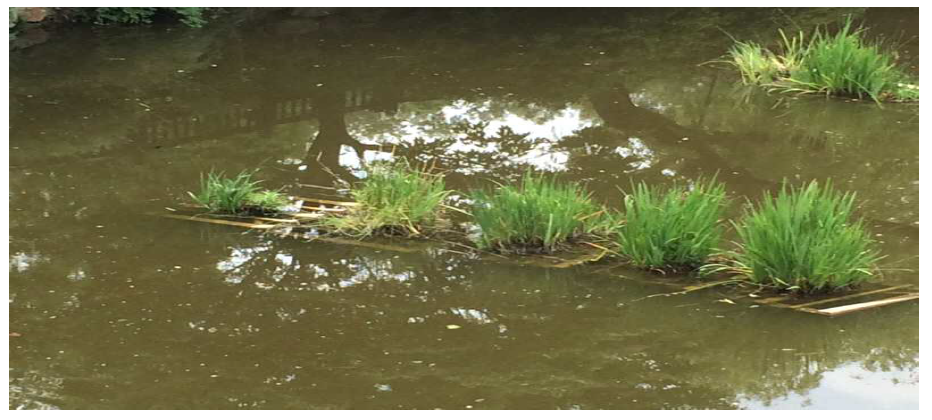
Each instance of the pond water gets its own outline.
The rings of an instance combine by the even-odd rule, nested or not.
[[[774,42],[777,28],[793,22],[806,29],[855,12],[879,35],[899,42],[901,59],[918,72],[918,9],[596,10],[357,10],[326,15],[278,9],[230,14],[199,30],[159,24],[144,28],[66,28],[53,32],[46,43],[10,52],[10,332],[10,408],[474,408],[919,408],[919,306],[917,301],[831,318],[739,302],[724,304],[717,289],[666,297],[667,287],[637,281],[653,274],[586,267],[552,269],[479,261],[438,246],[414,254],[269,237],[232,228],[158,218],[195,188],[200,174],[212,168],[233,172],[258,167],[266,185],[301,195],[333,193],[310,185],[342,187],[364,175],[359,163],[396,154],[449,169],[448,184],[458,190],[513,179],[529,168],[554,171],[563,179],[585,182],[599,201],[615,206],[631,180],[664,183],[718,173],[739,204],[787,181],[829,178],[864,201],[860,210],[886,255],[883,283],[918,284],[919,204],[919,106],[773,96],[739,87],[733,71],[715,63],[735,38]]]

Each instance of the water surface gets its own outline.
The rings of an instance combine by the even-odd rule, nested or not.
[[[918,10],[705,10],[360,10],[324,16],[305,16],[284,10],[229,15],[200,30],[160,25],[143,28],[67,28],[46,43],[10,53],[10,330],[22,335],[10,338],[10,406],[16,408],[892,408],[918,408],[919,354],[917,301],[832,319],[771,308],[721,303],[722,290],[661,297],[669,288],[642,282],[652,274],[592,267],[550,269],[478,261],[436,245],[411,254],[269,237],[221,226],[203,226],[154,216],[183,201],[201,173],[213,168],[234,172],[259,166],[266,185],[305,195],[331,192],[306,185],[342,187],[363,177],[361,162],[395,155],[436,164],[449,172],[448,185],[462,189],[515,179],[529,168],[552,171],[563,179],[585,182],[601,203],[619,205],[619,190],[640,179],[663,184],[718,173],[738,203],[789,182],[829,178],[864,201],[859,210],[886,253],[884,283],[918,284],[918,106],[772,96],[737,86],[734,73],[714,63],[730,45],[728,35],[770,43],[788,18],[805,29],[855,12],[880,36],[900,40],[900,55],[918,73]]]

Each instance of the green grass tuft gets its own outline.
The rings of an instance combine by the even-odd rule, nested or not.
[[[779,59],[773,53],[765,49],[758,44],[753,42],[738,42],[729,50],[728,55],[730,59],[730,63],[736,67],[739,71],[745,84],[755,84],[762,85],[770,82],[777,78],[781,72],[782,68]]]
[[[247,209],[255,213],[266,214],[272,214],[280,212],[292,203],[287,196],[278,191],[265,190],[250,194],[246,199],[246,205]]]
[[[504,185],[492,191],[478,191],[473,193],[473,216],[481,231],[477,244],[484,249],[521,253],[552,252],[561,244],[591,231],[602,213],[580,186],[574,183],[559,184],[554,179],[528,172],[519,186]]]
[[[712,179],[708,180],[698,179],[691,188],[678,185],[665,189],[643,183],[633,186],[633,191],[625,196],[624,223],[617,228],[617,243],[620,253],[631,261],[636,267],[661,270],[693,269],[702,265],[719,244],[723,230],[720,223],[727,200],[724,185]]]
[[[749,208],[735,227],[741,242],[739,251],[735,255],[735,268],[753,282],[782,289],[809,293],[836,290],[856,285],[871,278],[876,264],[879,259],[877,251],[873,249],[874,242],[860,220],[853,220],[855,194],[849,193],[841,194],[833,190],[830,182],[823,186],[813,181],[800,188],[789,188],[785,185],[775,198],[766,193],[757,208]]]
[[[242,211],[249,196],[259,191],[259,181],[252,180],[252,172],[244,171],[231,178],[225,177],[223,172],[217,172],[211,171],[206,178],[202,175],[198,194],[188,193],[198,204],[204,207],[210,212],[236,214]]]
[[[895,53],[878,42],[868,42],[863,37],[865,29],[861,27],[854,27],[850,16],[838,31],[832,35],[824,28],[817,28],[808,40],[802,32],[789,38],[784,31],[780,30],[782,54],[777,54],[752,42],[737,42],[728,53],[729,62],[739,70],[745,83],[761,85],[781,92],[813,93],[871,99],[879,103],[884,100],[903,101],[917,101],[919,94],[918,86],[896,65]]]
[[[196,203],[213,213],[233,214],[254,213],[262,214],[277,213],[289,204],[287,198],[279,192],[259,190],[258,184],[262,181],[253,180],[254,171],[243,171],[231,178],[225,177],[223,172],[217,172],[211,171],[205,178],[202,174],[199,193],[187,192]]]
[[[433,173],[426,169],[413,167],[405,161],[396,162],[376,162],[367,167],[368,176],[359,186],[352,191],[352,195],[359,206],[353,208],[346,214],[329,215],[320,221],[321,227],[334,233],[357,237],[364,237],[376,234],[401,234],[409,236],[417,236],[423,234],[425,226],[436,221],[440,207],[450,193],[445,187],[442,175]]]

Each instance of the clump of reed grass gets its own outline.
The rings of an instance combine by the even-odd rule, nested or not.
[[[738,41],[728,52],[730,63],[736,67],[739,71],[745,84],[754,84],[763,85],[772,82],[781,74],[782,68],[778,57],[758,44],[753,42],[744,42]]]
[[[246,201],[249,196],[259,191],[258,182],[252,179],[253,172],[243,171],[233,177],[226,177],[223,172],[216,172],[212,171],[205,177],[201,175],[200,190],[196,194],[191,192],[187,193],[193,198],[195,202],[204,207],[210,212],[234,214],[241,212],[245,206]]]
[[[592,231],[603,212],[592,201],[589,195],[576,183],[558,183],[552,178],[527,172],[518,186],[504,185],[490,191],[477,191],[472,194],[473,204],[472,213],[480,231],[477,243],[483,249],[519,253],[551,253],[560,245]]]
[[[788,188],[785,184],[775,198],[766,193],[756,208],[749,207],[740,221],[734,224],[740,241],[739,250],[733,254],[734,261],[729,264],[716,264],[708,266],[708,271],[732,271],[746,277],[752,282],[785,290],[811,293],[836,290],[854,286],[872,278],[879,255],[873,248],[874,243],[861,221],[853,218],[855,196],[852,192],[842,194],[835,191],[829,181],[823,186],[813,181],[799,188]]]
[[[258,187],[261,181],[253,180],[254,171],[243,171],[232,177],[226,177],[223,172],[210,171],[205,178],[202,174],[200,185],[200,189],[197,193],[187,192],[196,203],[213,213],[233,214],[254,213],[262,214],[277,213],[290,203],[281,192],[262,190]]]
[[[871,99],[879,103],[884,100],[903,101],[918,100],[918,87],[896,64],[895,53],[879,42],[868,42],[864,38],[865,27],[854,27],[850,16],[838,31],[831,35],[826,28],[818,27],[808,40],[802,31],[791,37],[781,30],[781,54],[768,50],[753,42],[738,42],[728,51],[729,62],[739,70],[745,83],[759,85],[783,92],[810,93]]]
[[[423,234],[426,226],[436,222],[441,205],[452,191],[446,190],[442,174],[432,173],[429,169],[412,167],[407,161],[402,160],[395,162],[374,162],[367,167],[368,176],[350,193],[359,205],[349,209],[346,214],[332,214],[321,219],[320,226],[329,232],[350,236],[363,237],[381,234],[417,236]]]
[[[699,179],[690,187],[676,184],[667,189],[642,183],[632,186],[632,191],[624,197],[624,222],[617,227],[617,245],[620,253],[638,267],[663,271],[668,270],[691,269],[701,266],[718,246],[723,232],[721,221],[727,201],[724,185],[714,179]]]

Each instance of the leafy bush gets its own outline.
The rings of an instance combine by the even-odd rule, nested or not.
[[[643,183],[633,186],[633,191],[625,196],[624,223],[617,228],[617,243],[620,253],[629,259],[635,266],[660,270],[668,269],[695,268],[703,264],[719,243],[723,230],[720,222],[727,200],[724,185],[713,180],[697,180],[691,188],[675,185],[666,190]]]
[[[134,25],[151,23],[155,17],[161,14],[170,14],[176,16],[178,20],[190,27],[200,27],[206,24],[205,13],[211,8],[199,7],[98,7],[96,8],[69,8],[63,13],[75,20],[84,21],[92,21],[99,25],[119,24]]]
[[[368,177],[351,193],[358,205],[350,209],[347,214],[332,214],[321,220],[321,226],[336,233],[352,236],[363,237],[380,233],[385,234],[402,234],[413,236],[422,234],[425,226],[435,221],[441,204],[450,193],[445,187],[442,175],[433,173],[425,168],[415,168],[409,165],[407,161],[397,162],[376,162],[367,167]]]
[[[841,289],[858,284],[872,278],[874,267],[879,258],[872,239],[860,220],[853,220],[854,193],[838,194],[828,182],[823,187],[814,181],[798,189],[784,186],[775,198],[766,193],[757,207],[746,210],[744,216],[735,226],[741,243],[731,270],[745,275],[753,282],[782,289],[808,293]]]
[[[207,23],[204,15],[208,8],[198,7],[175,7],[171,9],[179,16],[179,20],[184,24],[190,27],[198,28]]]
[[[144,24],[151,23],[152,16],[155,15],[157,8],[153,7],[97,7],[96,12],[95,23],[100,25],[113,23],[124,24]]]
[[[506,252],[552,252],[561,244],[585,233],[591,232],[601,212],[576,183],[558,184],[555,180],[528,172],[519,187],[504,185],[492,191],[480,191],[473,193],[473,216],[481,231],[478,241],[480,248]]]

